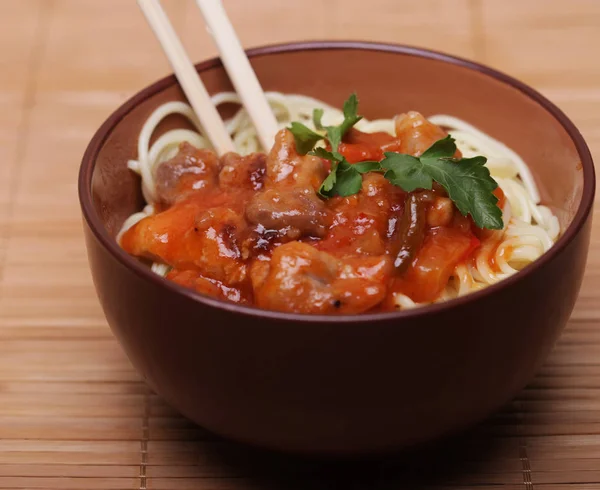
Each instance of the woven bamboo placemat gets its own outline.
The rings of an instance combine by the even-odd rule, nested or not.
[[[93,290],[85,256],[76,191],[76,175],[83,150],[98,125],[124,98],[169,71],[161,53],[134,2],[119,0],[0,0],[3,21],[0,31],[0,431],[0,488],[71,489],[218,489],[457,488],[600,489],[600,225],[595,225],[585,283],[571,322],[539,376],[507,408],[473,431],[434,449],[389,460],[348,465],[305,462],[249,450],[210,435],[183,419],[142,384],[107,327]],[[600,46],[600,2],[596,0],[551,0],[523,2],[518,0],[369,0],[303,0],[301,4],[272,0],[224,0],[246,46],[311,38],[357,38],[406,43],[439,49],[490,64],[528,82],[559,104],[578,124],[596,156],[600,156],[600,65],[593,47]],[[192,0],[171,0],[164,3],[195,60],[215,54]]]

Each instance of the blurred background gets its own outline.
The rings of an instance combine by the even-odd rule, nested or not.
[[[147,390],[110,334],[93,289],[84,249],[76,187],[77,170],[86,145],[103,120],[126,99],[171,70],[134,0],[0,0],[0,248],[0,488],[244,488],[237,459],[216,457],[209,437],[183,420]],[[487,64],[528,83],[559,105],[578,125],[596,157],[600,157],[600,0],[301,0],[223,0],[244,47],[308,39],[355,39],[401,43],[439,50]],[[484,434],[500,432],[500,440],[483,436],[492,449],[483,455],[484,463],[458,475],[444,474],[440,485],[517,488],[552,490],[600,488],[600,381],[598,285],[600,270],[600,233],[595,225],[586,279],[572,322],[541,376],[511,409],[483,429]],[[162,2],[194,62],[217,54],[193,0],[166,0]],[[345,486],[372,483],[386,472],[378,467],[364,480],[350,480]],[[418,473],[414,489],[432,469],[425,466]],[[514,121],[522,126],[527,138],[527,122]],[[529,459],[523,457],[523,448],[529,448]]]

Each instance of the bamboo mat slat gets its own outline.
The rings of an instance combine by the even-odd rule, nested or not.
[[[226,442],[184,419],[142,383],[109,330],[96,299],[86,261],[76,190],[77,167],[88,140],[107,115],[137,90],[170,70],[134,2],[109,0],[0,0],[4,20],[0,35],[0,305],[0,489],[127,489],[212,490],[355,489],[600,490],[600,223],[594,223],[590,256],[583,288],[570,324],[535,380],[503,410],[478,427],[438,446],[396,458],[352,464],[313,462],[264,453]],[[589,49],[600,44],[600,2],[596,0],[525,2],[518,0],[370,0],[304,0],[301,5],[275,0],[224,0],[244,45],[322,38],[392,41],[438,49],[490,64],[530,83],[564,109],[579,126],[596,157],[600,156],[600,66]],[[193,0],[162,0],[193,58],[200,60],[216,54]]]

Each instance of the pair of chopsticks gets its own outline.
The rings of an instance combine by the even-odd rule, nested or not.
[[[272,145],[278,128],[277,123],[262,89],[220,0],[196,0],[209,30],[218,48],[222,62],[254,125],[263,148],[268,151]],[[138,0],[138,4],[162,47],[189,102],[197,116],[206,134],[216,151],[221,155],[229,151],[235,151],[235,147],[227,130],[207,91],[158,0]]]

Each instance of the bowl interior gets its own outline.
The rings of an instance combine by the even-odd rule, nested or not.
[[[405,111],[416,110],[426,115],[441,113],[453,115],[468,121],[506,144],[520,154],[529,165],[539,187],[543,202],[558,215],[563,232],[572,221],[581,202],[584,188],[582,163],[576,147],[565,127],[541,104],[519,89],[478,69],[470,68],[464,63],[451,63],[436,55],[418,56],[411,52],[329,46],[321,49],[256,51],[250,59],[265,90],[309,95],[339,107],[351,92],[356,92],[360,99],[360,112],[368,118],[388,118]],[[127,216],[143,207],[139,178],[127,169],[127,160],[136,157],[138,135],[145,120],[158,105],[168,101],[185,99],[174,79],[168,78],[137,95],[135,104],[117,120],[98,153],[92,178],[92,192],[95,208],[107,232],[114,237]],[[210,94],[233,89],[219,62],[209,61],[198,66],[201,76]],[[158,134],[170,128],[186,126],[186,122],[175,115],[161,123]]]

